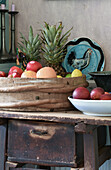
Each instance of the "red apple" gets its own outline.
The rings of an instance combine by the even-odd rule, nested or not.
[[[99,100],[101,95],[105,93],[104,89],[100,87],[97,87],[93,89],[90,93],[90,98],[93,100]]]
[[[100,96],[100,100],[111,100],[111,94],[104,94]]]
[[[14,78],[18,77],[22,77],[21,76],[19,73],[15,72],[16,73],[9,74],[8,77]]]
[[[76,88],[73,92],[72,97],[75,99],[89,99],[90,95],[90,93],[88,89],[84,87],[80,87]]]
[[[35,61],[31,61],[27,63],[26,70],[28,71],[32,71],[37,72],[40,68],[41,70],[42,66],[39,62]]]
[[[20,77],[23,72],[24,71],[20,68],[16,66],[14,66],[10,68],[8,75],[13,74],[11,73],[16,73],[20,75]]]
[[[6,77],[6,73],[2,71],[0,71],[0,77]]]

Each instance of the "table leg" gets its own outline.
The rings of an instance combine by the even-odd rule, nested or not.
[[[0,119],[0,170],[4,170],[5,169],[5,165],[6,155],[5,156],[6,150],[6,137],[7,125],[6,121]]]
[[[97,128],[94,129],[94,130],[88,133],[84,133],[84,166],[85,170],[99,170],[99,166],[98,163],[99,165],[98,161],[99,163],[98,158],[98,147],[97,132]]]

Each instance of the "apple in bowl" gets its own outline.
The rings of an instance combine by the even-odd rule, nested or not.
[[[84,87],[79,87],[74,90],[72,95],[73,99],[90,99],[90,93],[88,89]]]
[[[105,93],[104,89],[100,87],[97,87],[93,89],[90,93],[90,99],[95,100],[99,100],[102,94],[103,95]]]
[[[100,96],[100,100],[111,100],[111,94],[104,94]]]

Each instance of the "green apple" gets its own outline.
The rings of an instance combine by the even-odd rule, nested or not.
[[[66,78],[71,77],[71,74],[69,72],[66,76]]]

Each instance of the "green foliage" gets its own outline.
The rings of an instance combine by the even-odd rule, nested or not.
[[[20,51],[26,55],[28,61],[29,61],[33,60],[38,61],[39,58],[40,60],[40,56],[41,44],[40,39],[38,34],[36,34],[35,38],[33,34],[33,29],[31,25],[29,31],[29,37],[27,41],[26,39],[22,33],[20,32],[21,37],[20,35],[21,40],[19,44],[18,42],[19,49],[22,50]]]
[[[42,46],[41,51],[42,49],[43,56],[48,63],[51,64],[56,64],[61,63],[64,58],[66,53],[65,46],[69,36],[70,36],[70,31],[71,33],[72,28],[66,32],[66,33],[62,35],[63,30],[64,26],[63,28],[62,23],[61,21],[58,26],[56,25],[49,25],[49,24],[45,22],[44,25],[45,23],[44,28],[42,25],[41,36]]]

